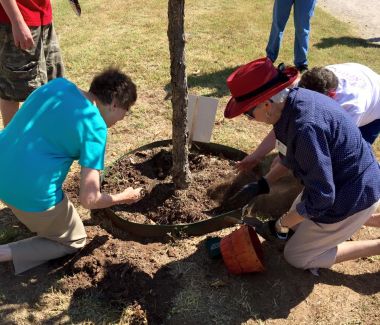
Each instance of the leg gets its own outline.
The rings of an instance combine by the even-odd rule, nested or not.
[[[294,234],[285,246],[284,255],[286,260],[295,267],[303,269],[320,268],[329,268],[335,263],[352,258],[368,256],[373,253],[377,254],[377,248],[379,244],[374,241],[356,242],[351,242],[353,246],[343,243],[348,239],[361,227],[376,210],[378,201],[370,207],[334,224],[319,224],[315,223],[310,220],[305,220],[299,224]]]
[[[10,247],[6,244],[7,245],[0,245],[0,262],[12,261],[12,255]]]
[[[294,0],[275,0],[273,8],[273,17],[271,29],[268,43],[266,49],[266,53],[268,58],[272,60],[273,62],[277,59],[283,35],[284,30],[290,14],[291,8],[293,4]]]
[[[52,209],[42,212],[33,212],[31,213],[19,210],[11,207],[16,217],[32,231],[37,233],[37,236],[9,244],[11,250],[15,273],[18,274],[48,261],[65,255],[74,253],[86,244],[86,233],[82,222],[72,203],[64,195],[64,199]]]
[[[64,76],[64,66],[59,45],[58,40],[53,24],[43,27],[43,35],[44,57],[45,65],[41,65],[41,69],[44,69],[44,73],[49,81],[56,78]]]
[[[364,225],[366,226],[373,227],[380,227],[380,213],[374,213],[376,214],[372,214],[372,216],[368,219]]]
[[[338,263],[345,261],[361,258],[377,255],[380,255],[380,239],[375,240],[355,241],[350,241],[344,242],[338,245],[337,253],[335,262]]]
[[[4,99],[0,99],[0,108],[3,121],[3,126],[6,127],[18,110],[19,108],[19,102],[6,100]]]
[[[21,50],[14,45],[11,26],[4,25],[0,25],[0,108],[3,119],[4,126],[7,125],[19,108],[19,103],[24,101],[29,95],[33,91],[45,82],[41,78],[39,63],[39,59],[41,54],[41,27],[35,27],[31,28],[32,35],[35,43],[34,47],[28,50]]]
[[[294,63],[296,67],[308,64],[307,57],[308,50],[309,46],[310,22],[311,18],[313,15],[316,3],[316,0],[296,0],[294,6],[294,21],[295,29],[294,58]]]

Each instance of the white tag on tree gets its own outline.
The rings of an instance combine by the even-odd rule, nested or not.
[[[215,119],[218,103],[218,99],[209,97],[200,96],[192,95],[188,95],[188,128],[190,135],[190,140],[194,141],[205,142],[207,143],[210,142]]]

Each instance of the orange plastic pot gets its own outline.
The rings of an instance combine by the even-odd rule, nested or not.
[[[265,270],[263,259],[263,255],[261,243],[254,229],[246,225],[244,225],[227,236],[222,239],[220,243],[220,248],[223,260],[229,272],[233,274],[238,274],[256,272],[261,272]]]

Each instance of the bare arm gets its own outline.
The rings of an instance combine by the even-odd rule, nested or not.
[[[288,173],[289,169],[282,164],[281,161],[276,162],[265,176],[265,178],[270,186],[271,186],[279,179],[284,176]]]
[[[280,222],[283,227],[292,228],[301,222],[305,220],[305,219],[303,216],[299,215],[297,211],[295,210],[291,210],[283,215],[280,219]],[[276,224],[276,228],[278,225],[278,221]]]
[[[29,28],[26,24],[22,15],[17,5],[16,0],[0,0],[0,2],[11,22],[12,26],[12,30],[15,46],[20,48],[24,50],[29,49],[34,45],[34,41]]]
[[[142,188],[132,189],[134,188],[130,187],[119,193],[115,194],[100,193],[100,187],[99,172],[98,170],[82,167],[81,171],[80,184],[80,201],[83,207],[89,209],[99,209],[109,207],[118,204],[131,204],[136,202],[141,199],[141,192]]]
[[[268,134],[263,140],[253,153],[244,158],[244,159],[236,164],[236,167],[238,170],[240,172],[251,169],[261,162],[268,153],[272,151],[275,147],[275,143],[276,139],[275,137],[274,130],[273,130],[268,133]]]

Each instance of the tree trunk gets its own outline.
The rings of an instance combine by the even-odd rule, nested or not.
[[[174,183],[177,189],[183,189],[187,188],[190,181],[190,174],[188,158],[188,152],[189,134],[187,128],[187,115],[188,95],[185,56],[184,14],[185,0],[169,0],[168,7],[168,34],[171,66],[170,70],[171,74],[172,98],[173,115],[172,122],[173,154],[173,168],[172,175]]]

